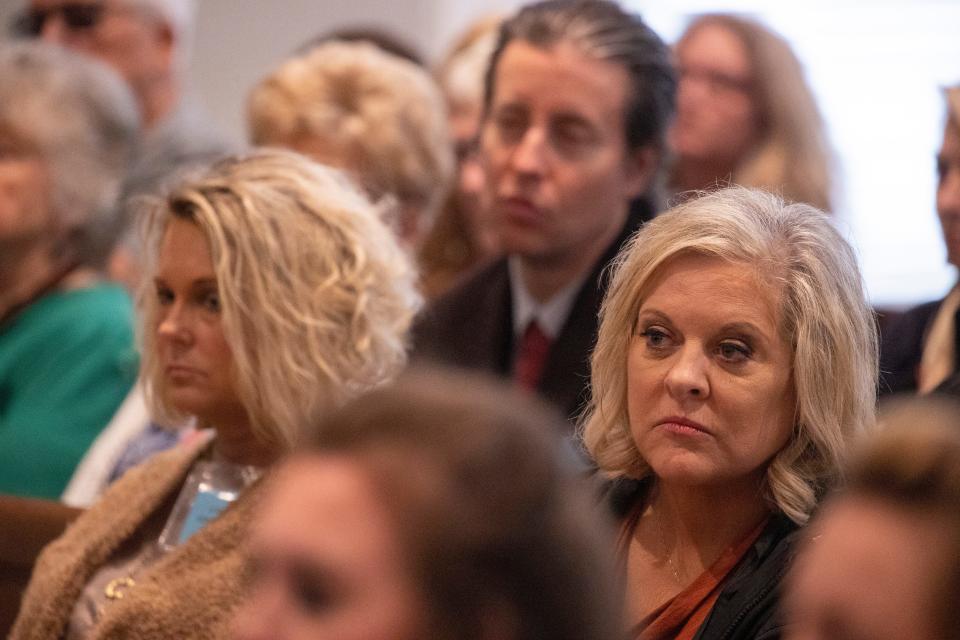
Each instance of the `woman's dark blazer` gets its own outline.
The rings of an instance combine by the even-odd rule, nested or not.
[[[784,625],[779,609],[782,583],[795,555],[799,527],[780,512],[773,515],[759,537],[728,576],[713,608],[693,640],[777,640],[783,635]],[[614,482],[608,489],[607,500],[617,519],[622,521],[646,492],[646,482],[627,479]]]

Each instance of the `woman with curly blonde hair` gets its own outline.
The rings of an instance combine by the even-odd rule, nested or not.
[[[321,418],[353,396],[390,379],[406,363],[406,331],[420,303],[413,266],[369,201],[342,174],[287,151],[258,151],[246,156],[228,159],[182,182],[146,214],[147,275],[140,294],[144,389],[155,418],[168,424],[192,420],[209,435],[157,456],[128,473],[40,557],[11,638],[100,638],[131,635],[140,638],[226,638],[226,624],[240,596],[242,528],[259,493],[259,478]]]
[[[453,178],[455,163],[446,120],[446,109],[441,93],[428,72],[411,62],[367,42],[332,40],[321,44],[282,63],[253,89],[248,100],[247,115],[251,141],[255,144],[290,148],[323,163],[345,170],[376,200],[385,197],[395,202],[395,230],[408,247],[418,247],[441,206]]]
[[[597,345],[592,358],[592,399],[584,423],[584,442],[600,469],[614,479],[611,497],[623,520],[620,543],[627,570],[628,606],[641,638],[760,638],[776,632],[777,583],[791,554],[793,531],[805,524],[823,494],[838,481],[849,440],[873,426],[877,373],[877,335],[853,252],[821,211],[756,190],[732,188],[706,194],[668,211],[646,225],[619,257],[603,308]]]

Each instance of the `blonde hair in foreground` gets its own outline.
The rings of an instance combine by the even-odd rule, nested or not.
[[[793,348],[793,379],[797,400],[795,430],[788,444],[772,459],[767,470],[765,491],[772,504],[797,523],[805,523],[824,490],[840,478],[842,465],[852,438],[873,427],[877,379],[877,337],[872,312],[867,303],[855,255],[822,212],[804,204],[786,204],[778,196],[737,186],[704,195],[673,208],[642,227],[621,253],[614,264],[611,284],[603,304],[597,345],[592,358],[592,398],[582,420],[583,440],[598,466],[611,475],[644,478],[652,473],[635,446],[627,413],[627,355],[640,306],[656,273],[671,259],[683,254],[697,253],[751,266],[769,290],[762,292],[779,301],[781,334]]]
[[[148,251],[146,273],[140,293],[142,364],[148,403],[156,419],[169,424],[185,419],[165,399],[165,385],[156,355],[155,330],[158,314],[157,301],[150,275],[156,270],[158,248],[171,217],[185,218],[199,225],[209,243],[220,297],[223,332],[232,350],[236,391],[250,417],[254,432],[264,441],[290,447],[301,439],[301,431],[353,396],[390,379],[405,365],[407,332],[420,303],[414,267],[368,200],[340,173],[291,152],[264,149],[220,162],[177,185],[166,198],[153,204],[144,219],[144,240]]]

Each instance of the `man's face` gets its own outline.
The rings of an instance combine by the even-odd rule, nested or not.
[[[63,0],[30,0],[29,8],[38,37],[76,51],[88,54],[108,64],[118,71],[138,95],[160,75],[169,73],[172,66],[173,36],[170,28],[159,16],[126,0],[82,0],[67,2]]]
[[[506,252],[520,256],[526,263],[546,265],[592,263],[614,239],[624,223],[630,201],[646,189],[653,170],[650,152],[627,152],[624,130],[626,95],[630,82],[627,71],[615,64],[590,58],[571,45],[563,42],[545,49],[517,39],[506,46],[497,65],[493,95],[488,116],[481,130],[481,152],[488,178],[486,187],[492,208],[491,215]]]

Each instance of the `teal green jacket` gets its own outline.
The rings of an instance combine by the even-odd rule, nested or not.
[[[105,427],[135,381],[138,363],[133,341],[133,313],[130,298],[123,289],[114,285],[102,284],[88,288],[50,293],[40,298],[0,328],[0,493],[57,499],[64,489],[81,457],[101,430]]]

